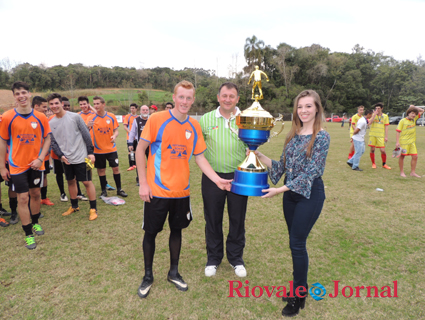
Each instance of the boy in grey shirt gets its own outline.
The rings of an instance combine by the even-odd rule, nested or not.
[[[94,148],[91,139],[90,134],[82,118],[77,114],[66,112],[63,108],[62,98],[58,93],[53,93],[48,96],[49,107],[56,116],[50,120],[50,125],[52,129],[52,146],[53,150],[62,161],[71,199],[71,207],[61,216],[66,216],[79,211],[77,193],[77,180],[82,182],[86,188],[90,203],[90,208],[89,221],[97,219],[96,197],[96,193],[94,185],[92,181],[91,172],[87,170],[85,159],[88,158],[94,163],[95,159],[93,153]]]

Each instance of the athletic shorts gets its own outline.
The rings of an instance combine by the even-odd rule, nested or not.
[[[153,197],[149,202],[144,202],[144,215],[142,228],[147,232],[152,233],[157,233],[163,230],[163,228],[168,213],[168,221],[170,228],[179,229],[187,228],[192,220],[192,213],[190,203],[190,197],[174,199],[176,198],[159,198]]]
[[[63,167],[65,175],[67,181],[76,179],[78,181],[91,181],[92,177],[91,170],[89,171],[87,170],[87,166],[85,162],[84,163],[74,164],[66,165],[68,164],[63,163]]]
[[[127,147],[133,146],[133,142],[131,142],[127,141]]]
[[[369,137],[369,141],[368,146],[371,147],[381,148],[385,148],[385,139],[380,137]]]
[[[18,193],[25,193],[29,191],[29,189],[35,188],[39,188],[43,185],[44,179],[44,171],[37,171],[32,169],[28,169],[28,170],[20,174],[12,175],[8,185],[11,186],[12,190]]]
[[[118,167],[119,163],[118,160],[118,156],[117,152],[111,152],[113,153],[99,154],[94,154],[95,158],[95,168],[101,169],[105,169],[106,167],[106,161],[110,162],[109,163],[109,166],[113,168],[114,167]]]
[[[64,174],[64,169],[62,163],[62,161],[61,160],[53,159],[54,171],[54,172],[56,175],[60,175]]]
[[[133,145],[133,149],[135,153],[136,150],[138,145],[138,141],[136,140],[134,140]],[[149,152],[150,148],[149,145],[145,152],[146,158],[149,158]]]
[[[406,151],[406,153],[401,153],[401,155],[408,156],[412,156],[417,155],[417,151],[416,144],[414,143],[406,145],[400,145],[401,149],[405,149]]]
[[[50,173],[50,163],[47,159],[44,163],[45,167],[44,173],[45,175]]]

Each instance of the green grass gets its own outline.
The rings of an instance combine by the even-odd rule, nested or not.
[[[167,225],[158,236],[154,264],[155,281],[148,298],[141,301],[136,292],[143,275],[142,231],[143,203],[138,197],[134,171],[126,172],[128,164],[125,148],[125,136],[122,127],[119,139],[120,165],[124,190],[129,193],[125,206],[115,207],[98,202],[99,218],[92,222],[88,221],[88,202],[80,203],[81,211],[65,218],[60,215],[70,204],[60,202],[54,175],[50,173],[48,196],[56,204],[52,207],[43,206],[42,211],[46,216],[40,221],[47,234],[36,237],[38,248],[30,252],[24,246],[24,234],[20,224],[1,229],[2,251],[0,262],[0,319],[248,319],[279,319],[284,305],[278,297],[244,298],[229,298],[229,280],[239,280],[225,259],[214,277],[206,278],[203,271],[206,260],[202,198],[200,192],[200,172],[193,160],[191,164],[191,199],[194,221],[184,232],[180,264],[180,271],[189,286],[189,292],[180,292],[166,281],[169,264],[168,239],[169,231]],[[389,171],[381,168],[371,169],[368,149],[362,158],[360,166],[364,172],[352,172],[345,163],[348,152],[348,130],[330,122],[326,128],[331,135],[331,143],[324,179],[327,197],[321,216],[311,232],[308,242],[310,265],[308,284],[320,282],[330,294],[333,290],[333,280],[340,280],[340,289],[344,286],[392,285],[392,281],[398,280],[398,298],[345,298],[340,295],[333,299],[328,296],[318,302],[308,297],[305,309],[300,312],[298,319],[425,319],[423,299],[425,278],[424,270],[425,256],[423,191],[425,179],[400,178],[397,161],[389,156],[395,144],[395,126],[390,126],[390,135],[388,164],[394,168]],[[287,286],[292,277],[292,265],[288,243],[288,235],[283,217],[281,196],[270,199],[250,197],[246,221],[246,245],[244,256],[247,269],[250,288],[257,286]],[[425,174],[425,128],[417,127],[419,159],[417,173]],[[275,159],[280,158],[283,142],[282,135],[261,147],[261,152]],[[7,209],[6,187],[2,187],[3,203]],[[113,185],[112,171],[107,169],[108,181]],[[100,182],[95,174],[94,182],[97,188]],[[410,164],[406,163],[406,173],[410,172]],[[375,188],[382,188],[385,192],[377,192]],[[227,216],[224,223],[226,229],[228,225]],[[283,133],[288,132],[288,124]]]

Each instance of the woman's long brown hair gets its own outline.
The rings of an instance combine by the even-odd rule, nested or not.
[[[307,157],[311,158],[311,154],[314,143],[318,132],[322,129],[323,113],[323,109],[319,95],[313,90],[303,90],[294,100],[293,115],[292,126],[289,132],[286,137],[284,148],[286,148],[287,144],[294,138],[296,134],[298,134],[303,126],[303,124],[299,117],[297,113],[298,103],[301,98],[308,97],[312,97],[316,106],[317,110],[313,127],[313,131],[311,139],[307,147]]]

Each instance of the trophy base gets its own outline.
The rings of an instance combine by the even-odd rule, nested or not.
[[[268,172],[246,172],[238,170],[235,170],[234,180],[231,187],[231,192],[241,195],[248,196],[261,196],[265,194],[261,190],[270,188],[268,182],[267,184],[268,178]]]

